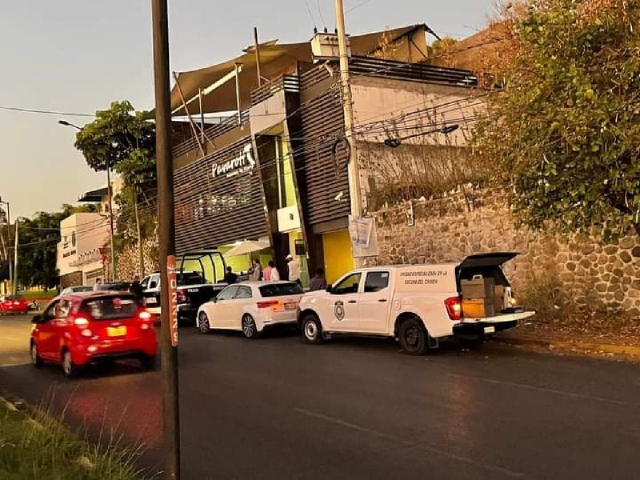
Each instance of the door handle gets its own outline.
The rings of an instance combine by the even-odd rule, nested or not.
[[[349,300],[348,303],[353,304],[357,303],[356,302],[356,300]]]
[[[387,299],[379,299],[378,302],[383,303],[387,302]]]

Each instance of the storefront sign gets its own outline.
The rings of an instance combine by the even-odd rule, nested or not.
[[[352,245],[352,253],[354,258],[360,258],[376,256],[378,255],[377,235],[375,223],[372,217],[354,218],[349,215],[349,229]]]
[[[233,159],[213,164],[212,167],[212,175],[214,179],[225,175],[227,178],[249,172],[255,168],[256,162],[253,156],[252,148],[252,144],[247,144],[244,148],[239,156]]]
[[[177,291],[176,268],[176,258],[173,254],[167,257],[167,280],[169,300],[168,328],[170,329],[170,338],[172,347],[177,347],[178,343],[178,312]]]

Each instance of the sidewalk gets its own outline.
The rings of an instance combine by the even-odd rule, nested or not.
[[[522,348],[544,351],[549,351],[560,354],[570,354],[608,358],[618,360],[640,360],[640,321],[630,322],[617,326],[597,324],[586,322],[569,322],[560,324],[536,323],[534,320],[502,333],[494,337],[494,341]]]

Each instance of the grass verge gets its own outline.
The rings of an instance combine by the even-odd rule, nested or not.
[[[0,398],[0,478],[4,480],[34,480],[38,479],[65,480],[132,480],[142,478],[134,469],[133,462],[135,454],[111,444],[101,449],[80,441],[72,435],[56,420],[43,411],[37,411],[32,415],[16,410]]]
[[[28,300],[33,299],[51,299],[57,295],[57,290],[49,290],[47,291],[25,291],[20,293],[20,296]]]

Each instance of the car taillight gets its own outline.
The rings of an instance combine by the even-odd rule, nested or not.
[[[152,316],[149,312],[145,311],[141,311],[139,314],[139,318],[142,320],[151,320]]]
[[[450,297],[445,300],[445,304],[447,312],[449,317],[452,321],[456,321],[461,320],[462,316],[462,307],[461,302],[459,297]]]
[[[177,290],[177,302],[180,303],[186,303],[187,300],[185,292],[182,290]]]
[[[78,327],[80,328],[84,328],[88,326],[89,324],[89,320],[83,317],[77,317],[73,319],[73,324]]]
[[[278,302],[277,300],[273,300],[271,301],[267,301],[257,302],[257,307],[260,309],[268,308],[274,306],[278,304]]]

